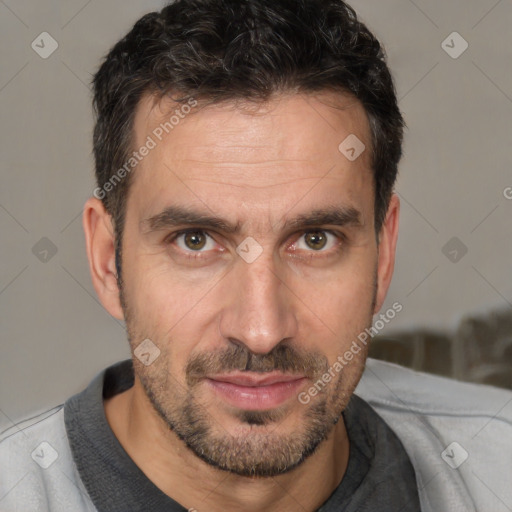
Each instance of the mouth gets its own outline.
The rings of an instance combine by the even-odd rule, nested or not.
[[[233,372],[229,374],[210,376],[204,380],[214,392],[222,399],[231,405],[244,410],[266,410],[275,408],[297,394],[298,390],[307,379],[302,375],[294,375],[275,372],[264,375],[251,372]]]

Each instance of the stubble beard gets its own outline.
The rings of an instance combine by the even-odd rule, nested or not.
[[[358,356],[362,359],[361,365],[345,379],[343,369],[337,379],[329,384],[307,405],[297,405],[291,410],[302,409],[297,429],[281,433],[277,432],[288,414],[284,407],[262,411],[249,411],[241,410],[231,414],[230,424],[233,416],[238,423],[236,434],[232,434],[209,413],[207,404],[202,403],[198,395],[202,386],[196,385],[186,387],[175,379],[169,370],[168,364],[172,360],[161,346],[161,355],[151,366],[146,367],[133,357],[135,377],[139,379],[149,401],[168,429],[172,432],[198,457],[211,466],[240,476],[253,477],[272,477],[287,473],[301,464],[316,451],[319,445],[328,438],[341,416],[363,372],[368,348],[363,346]],[[133,351],[141,340],[146,338],[134,328],[136,324],[121,287],[120,296],[126,323],[128,337]],[[375,285],[370,318],[367,327],[371,326],[376,294]],[[327,372],[327,358],[317,364]],[[252,358],[261,357],[251,354]]]

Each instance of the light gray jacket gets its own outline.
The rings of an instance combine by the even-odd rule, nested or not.
[[[422,512],[512,512],[512,392],[492,387],[463,383],[409,370],[400,366],[369,359],[364,373],[355,393],[371,404],[401,440],[415,468]],[[62,405],[12,427],[0,437],[0,512],[92,512],[96,510],[91,502],[78,474],[71,455],[64,424],[64,410]]]

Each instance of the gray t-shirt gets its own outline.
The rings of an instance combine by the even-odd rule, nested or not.
[[[123,448],[110,428],[104,412],[103,399],[111,397],[131,387],[134,381],[132,360],[125,360],[110,367],[96,377],[85,390],[67,400],[64,407],[65,424],[72,454],[84,485],[99,512],[187,512],[185,508],[156,487],[137,466]],[[420,508],[415,472],[402,443],[384,421],[367,403],[354,394],[343,414],[350,443],[350,451],[347,469],[341,483],[317,512],[419,512]]]

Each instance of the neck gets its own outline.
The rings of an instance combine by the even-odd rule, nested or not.
[[[300,465],[287,473],[273,477],[245,477],[217,469],[197,457],[168,427],[149,402],[137,378],[134,387],[104,402],[107,420],[118,440],[133,461],[160,490],[189,510],[216,512],[231,510],[242,510],[250,512],[289,512],[298,510],[315,511],[325,502],[342,480],[348,464],[349,442],[342,416],[332,430],[327,439],[318,446],[317,450]]]

